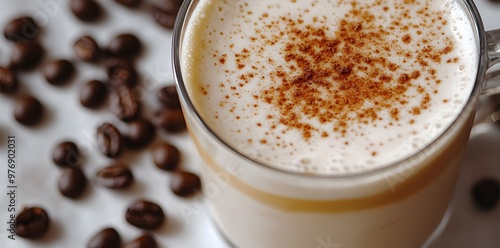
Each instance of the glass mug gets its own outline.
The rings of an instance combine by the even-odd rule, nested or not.
[[[460,161],[468,141],[480,94],[489,94],[498,90],[498,83],[486,71],[500,60],[500,31],[485,32],[479,13],[471,0],[457,0],[466,11],[475,35],[478,55],[477,75],[473,89],[465,106],[459,116],[447,130],[421,151],[403,161],[372,171],[343,176],[328,176],[300,174],[277,169],[261,164],[241,154],[218,137],[200,116],[190,98],[181,68],[181,52],[187,24],[198,4],[199,0],[184,0],[176,21],[173,37],[173,69],[188,129],[203,163],[201,167],[205,196],[212,216],[223,235],[232,246],[240,248],[325,248],[348,247],[360,248],[367,247],[416,247],[427,246],[438,233],[440,223],[444,223],[444,216],[448,212],[453,191],[460,169]]]

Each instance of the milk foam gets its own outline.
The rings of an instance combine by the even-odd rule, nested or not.
[[[463,108],[473,87],[478,60],[474,35],[466,14],[455,1],[381,1],[369,0],[357,1],[233,0],[201,0],[189,25],[183,44],[182,72],[191,98],[197,110],[209,126],[219,137],[244,155],[270,166],[285,170],[315,174],[351,174],[381,167],[416,153],[445,131]],[[318,77],[324,70],[304,73],[316,56],[310,49],[330,48],[340,50],[327,58],[328,64],[323,68],[332,68],[336,74]],[[368,32],[373,26],[387,42],[382,42]],[[383,87],[401,90],[400,96],[391,93],[387,97]],[[352,57],[341,49],[347,49],[364,56],[362,60]],[[373,79],[385,86],[368,86]],[[355,42],[378,42],[374,46]],[[336,103],[331,96],[349,104]],[[326,53],[322,50],[316,53],[319,58]],[[302,38],[305,42],[297,45]],[[331,86],[329,90],[322,85]],[[384,57],[387,61],[377,60]]]

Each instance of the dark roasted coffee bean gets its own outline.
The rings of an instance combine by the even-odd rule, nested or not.
[[[172,86],[166,86],[162,88],[157,92],[157,96],[158,100],[162,103],[162,105],[168,108],[180,108],[180,102],[177,90],[175,85],[170,85]]]
[[[32,96],[26,95],[27,96],[22,96],[16,99],[14,107],[14,116],[17,121],[22,124],[28,126],[32,126],[36,124],[41,120],[43,115],[44,109],[41,103],[37,99]]]
[[[125,86],[121,86],[116,88],[111,92],[110,99],[110,106],[111,110],[120,120],[125,121],[130,121],[134,119],[139,115],[140,111],[140,102],[138,101],[133,93],[133,90]]]
[[[135,56],[141,51],[142,45],[138,38],[132,34],[122,34],[117,36],[111,41],[107,51],[111,56],[118,57],[130,58]]]
[[[178,149],[174,146],[170,144],[164,143],[155,146],[152,150],[152,155],[154,164],[159,168],[163,170],[169,171],[173,171],[174,170],[178,167],[180,159],[180,153]]]
[[[112,86],[116,87],[123,86],[133,87],[137,85],[138,81],[138,76],[137,72],[132,64],[128,61],[120,59],[109,59],[106,64],[108,77],[110,82]]]
[[[172,109],[164,108],[154,114],[154,123],[158,126],[169,132],[177,132],[182,131],[186,129],[186,125],[182,111],[179,109]]]
[[[12,20],[5,26],[4,31],[4,36],[9,40],[15,42],[25,42],[33,39],[38,35],[39,29],[35,21],[30,17],[19,17]]]
[[[17,78],[15,74],[12,70],[6,68],[0,67],[0,93],[12,93],[16,91],[18,87],[18,83]]]
[[[148,201],[142,200],[134,203],[130,205],[126,212],[126,218],[127,222],[139,228],[149,230],[158,228],[164,221],[165,218],[164,213],[160,206],[155,203]]]
[[[59,189],[62,194],[68,198],[75,199],[82,195],[86,187],[87,179],[83,172],[78,168],[64,168],[61,175],[59,179]]]
[[[71,3],[71,10],[76,17],[82,21],[86,22],[90,22],[98,20],[101,17],[102,13],[102,9],[101,7],[96,1],[92,0],[72,0]]]
[[[50,219],[47,213],[43,208],[37,207],[28,207],[30,208],[25,208],[16,216],[15,223],[15,232],[18,236],[29,239],[36,239],[41,237],[48,231],[50,224]]]
[[[55,164],[61,167],[78,167],[81,163],[81,161],[82,157],[76,144],[72,142],[68,141],[65,141],[56,146],[53,152],[53,156],[52,157]]]
[[[157,246],[157,244],[154,238],[151,236],[147,234],[145,234],[137,238],[133,241],[127,244],[126,244],[125,248],[156,248]]]
[[[108,90],[106,86],[101,81],[95,80],[93,80],[88,82],[81,88],[80,93],[80,103],[84,106],[88,108],[96,108],[100,106],[104,101],[107,95]]]
[[[119,130],[113,125],[109,123],[105,123],[98,127],[97,132],[97,144],[101,153],[108,157],[113,158],[118,157],[122,153],[123,147],[123,139],[121,134]]]
[[[178,196],[183,197],[188,197],[200,191],[201,187],[201,181],[199,177],[195,174],[188,172],[181,171],[173,173],[170,184],[172,192]]]
[[[139,6],[142,2],[142,0],[116,0],[114,1],[124,6],[131,8],[135,8]]]
[[[100,185],[108,188],[115,189],[121,189],[126,188],[132,184],[133,180],[133,175],[132,173],[126,164],[119,162],[104,168],[98,171],[96,175],[96,182]]]
[[[139,149],[144,147],[150,144],[153,140],[155,136],[156,131],[155,130],[155,126],[150,122],[146,120],[138,120],[129,123],[127,130],[126,141],[129,148],[135,149]]]
[[[11,65],[13,69],[25,70],[29,70],[33,68],[38,65],[42,58],[44,53],[43,49],[37,42],[33,41],[28,42],[16,43],[13,47],[11,58]]]
[[[57,85],[65,84],[70,80],[74,73],[75,69],[74,65],[70,61],[63,59],[51,61],[45,64],[42,69],[45,78],[50,84]]]
[[[121,246],[121,238],[117,231],[113,228],[108,227],[108,228],[103,229],[93,236],[89,242],[87,246],[89,248],[120,248]]]
[[[88,36],[83,36],[76,41],[74,45],[74,50],[77,58],[83,61],[88,62],[94,62],[98,60],[101,54],[101,51],[97,43],[92,37]]]
[[[181,0],[165,0],[158,4],[152,6],[151,10],[151,14],[154,20],[159,24],[164,27],[168,29],[172,29],[174,25],[177,14],[181,6],[182,2]]]
[[[497,206],[500,196],[500,185],[498,180],[491,178],[487,178],[479,181],[475,183],[472,189],[472,196],[477,206],[483,210],[487,211],[492,209]]]

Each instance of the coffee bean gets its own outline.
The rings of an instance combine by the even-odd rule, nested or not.
[[[101,54],[101,51],[96,41],[90,36],[83,36],[76,41],[74,45],[74,50],[77,58],[83,61],[88,62],[94,62],[98,60]]]
[[[70,80],[74,73],[75,69],[74,65],[70,61],[63,59],[51,61],[45,64],[42,69],[45,78],[50,84],[57,85],[61,85],[66,83]]]
[[[141,107],[139,102],[134,95],[132,89],[125,86],[121,86],[116,88],[111,92],[110,99],[110,106],[111,110],[115,115],[117,117],[121,120],[126,122],[130,121],[134,119],[139,115]]]
[[[93,236],[89,242],[87,246],[89,248],[120,248],[121,246],[121,238],[117,231],[113,228],[109,227],[103,229]]]
[[[200,191],[201,187],[201,181],[199,177],[195,174],[188,172],[181,171],[173,173],[170,184],[172,192],[178,196],[182,197],[186,197],[191,196],[196,193]]]
[[[118,157],[122,153],[123,147],[123,139],[121,134],[119,130],[113,125],[109,123],[105,123],[98,127],[97,132],[97,144],[101,153],[108,157],[113,158]]]
[[[138,38],[132,34],[122,34],[117,36],[111,41],[107,51],[108,51],[109,55],[116,57],[131,58],[135,56],[141,51],[142,45]]]
[[[39,29],[35,21],[30,17],[25,16],[23,17],[19,17],[12,20],[5,26],[4,31],[4,36],[9,40],[15,42],[25,42],[34,39],[38,35]]]
[[[119,162],[104,168],[98,171],[96,175],[96,182],[100,185],[108,188],[115,189],[122,189],[126,188],[132,184],[133,180],[133,175],[132,173],[126,164]]]
[[[127,146],[133,149],[139,149],[144,147],[150,144],[153,140],[155,136],[155,126],[150,122],[146,120],[137,120],[132,122],[128,124],[126,139]]]
[[[158,126],[169,132],[177,132],[182,131],[186,129],[186,125],[182,111],[179,109],[172,109],[164,108],[154,114],[154,123]]]
[[[153,5],[151,9],[151,14],[154,20],[159,24],[164,27],[168,29],[172,29],[174,25],[177,14],[181,6],[182,2],[182,0],[167,0],[163,1],[158,4]]]
[[[80,103],[84,106],[88,108],[96,108],[100,106],[104,101],[107,95],[108,90],[106,86],[101,81],[95,80],[93,80],[88,82],[81,88],[80,93]]]
[[[53,162],[57,165],[61,167],[78,167],[81,163],[81,161],[82,157],[76,144],[70,141],[65,141],[56,146],[55,150],[54,148],[52,159],[53,157]]]
[[[488,211],[486,210],[491,210],[497,206],[500,196],[500,185],[497,179],[489,178],[485,178],[475,183],[472,189],[472,196],[477,206],[483,210]]]
[[[121,59],[109,59],[106,64],[108,77],[112,86],[117,87],[122,86],[135,87],[138,82],[138,76],[137,72],[134,67],[129,61]]]
[[[43,208],[37,207],[28,207],[30,208],[25,208],[16,216],[15,223],[16,221],[15,231],[16,235],[24,238],[31,239],[36,239],[41,237],[48,231],[50,224],[50,219],[47,213]]]
[[[157,244],[154,238],[151,236],[147,234],[145,234],[137,238],[133,241],[129,243],[124,247],[126,248],[156,248],[157,246]]]
[[[9,94],[14,92],[17,90],[18,86],[18,81],[16,76],[14,72],[11,70],[7,68],[0,67],[0,93],[5,93]]]
[[[133,8],[135,8],[139,6],[142,2],[142,0],[116,0],[114,1],[126,7]]]
[[[126,219],[128,223],[139,228],[143,229],[147,229],[149,230],[158,228],[164,221],[165,218],[164,213],[160,206],[155,203],[149,201],[141,200],[130,205],[126,212]]]
[[[174,146],[170,144],[164,143],[154,146],[152,152],[153,161],[156,166],[162,170],[171,171],[175,170],[178,167],[180,159],[180,153],[178,149]]]
[[[71,5],[71,10],[76,17],[80,20],[86,22],[92,22],[97,20],[101,17],[102,13],[102,9],[101,7],[96,1],[92,0],[72,0]]]
[[[26,95],[20,97],[15,101],[14,110],[14,116],[17,121],[22,124],[28,126],[32,126],[40,122],[43,115],[44,109],[41,103],[33,96]]]
[[[30,42],[26,42],[18,43],[14,44],[11,57],[11,65],[13,69],[26,70],[34,69],[33,68],[38,65],[42,58],[44,53],[43,48],[37,42],[33,41],[28,41]]]
[[[166,86],[157,91],[157,97],[160,102],[164,106],[168,108],[180,108],[180,102],[177,90],[175,85],[170,85],[172,86]]]
[[[67,167],[62,170],[62,173],[59,179],[59,189],[62,195],[71,199],[75,199],[82,195],[85,189],[87,183],[87,179],[83,172],[78,168],[71,168]]]

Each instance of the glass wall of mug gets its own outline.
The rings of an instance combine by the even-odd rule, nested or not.
[[[471,51],[477,55],[473,73],[469,76],[471,89],[457,115],[445,130],[428,144],[412,154],[389,165],[365,171],[341,175],[326,175],[295,172],[271,166],[251,156],[264,148],[256,144],[247,147],[246,151],[238,150],[218,135],[202,116],[206,117],[193,102],[192,83],[186,80],[186,73],[194,73],[183,67],[183,56],[191,51],[185,47],[187,27],[195,15],[210,15],[201,11],[200,5],[209,1],[185,0],[174,29],[173,51],[174,69],[185,117],[192,140],[202,160],[201,166],[205,197],[211,214],[217,226],[227,240],[237,248],[256,247],[285,247],[290,248],[319,247],[420,247],[425,243],[440,223],[448,208],[459,171],[461,157],[466,147],[485,73],[490,61],[487,55],[487,39],[477,11],[471,1],[446,1],[459,7],[456,11],[463,11],[475,40],[471,43]],[[235,6],[243,1],[212,0]]]

